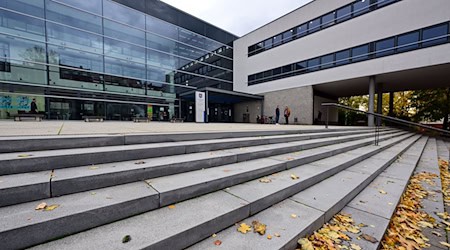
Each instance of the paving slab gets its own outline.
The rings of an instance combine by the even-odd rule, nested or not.
[[[215,191],[267,175],[282,171],[286,169],[286,163],[271,159],[260,159],[250,161],[226,165],[218,167],[178,174],[147,180],[146,182],[159,192],[160,196],[160,203],[162,207],[177,202]]]
[[[214,241],[218,240],[223,241],[219,249],[295,249],[297,245],[297,241],[299,237],[303,237],[306,233],[317,229],[323,225],[323,213],[314,209],[303,205],[289,199],[287,199],[261,212],[242,221],[248,225],[252,225],[252,221],[258,221],[267,225],[266,234],[262,236],[257,233],[250,232],[245,235],[237,231],[237,226],[233,226],[217,233],[217,237],[214,238],[210,237],[188,248],[189,250],[202,249],[215,249]],[[291,218],[292,213],[298,216],[296,218]],[[268,235],[272,236],[271,240],[266,239]],[[274,235],[279,233],[280,237]]]
[[[346,214],[350,214],[356,224],[362,223],[368,226],[360,229],[362,233],[355,234],[348,232],[346,233],[352,238],[351,243],[355,243],[365,250],[379,250],[379,245],[383,238],[385,233],[385,231],[389,224],[391,220],[384,218],[350,207],[346,206],[341,212]],[[375,243],[372,243],[363,239],[357,239],[362,234],[366,234],[371,236],[375,238],[379,242]]]
[[[87,166],[55,170],[52,180],[52,194],[56,196],[116,185],[163,176],[223,165],[237,162],[237,155],[221,151],[208,152],[144,159],[122,162],[111,163],[92,166]]]
[[[399,201],[404,191],[407,181],[395,179],[384,177],[379,176],[368,186],[350,202],[347,206],[367,212],[389,220],[394,212]]]
[[[140,182],[102,189],[95,190],[95,193],[91,192],[80,193],[72,195],[57,198],[45,199],[38,202],[32,202],[1,208],[0,209],[0,221],[2,221],[2,227],[0,233],[0,238],[5,239],[0,242],[0,249],[24,248],[50,240],[56,239],[61,237],[85,230],[108,223],[147,211],[155,209],[159,206],[159,194],[144,182]],[[46,202],[50,207],[53,203],[60,206],[51,211],[39,211],[35,210],[36,206],[42,202]]]
[[[222,191],[218,191],[198,198],[179,203],[173,208],[165,207],[149,212],[93,229],[58,240],[37,246],[30,249],[144,249],[182,249],[210,236],[214,233],[235,223],[244,219],[249,216],[249,207],[246,202]],[[125,244],[121,240],[127,235],[131,236],[131,241]]]
[[[0,207],[7,206],[7,205],[16,204],[32,200],[37,200],[47,198],[51,196],[50,180],[51,176],[51,171],[43,171],[45,172],[31,173],[27,173],[19,175],[12,175],[0,176]]]
[[[338,212],[366,186],[371,180],[369,175],[347,171],[343,171],[320,182],[315,185],[308,188],[289,198],[300,203],[321,211],[323,212],[325,221],[329,220]]]

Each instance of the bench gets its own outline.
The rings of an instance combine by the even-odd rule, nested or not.
[[[172,117],[174,118],[171,118],[170,122],[175,123],[179,122],[183,123],[184,122],[184,118],[178,118]]]
[[[150,118],[146,117],[134,117],[133,120],[133,122],[150,122]]]
[[[105,118],[102,116],[83,116],[82,119],[86,122],[96,121],[99,122],[103,122]]]
[[[14,121],[22,121],[22,118],[34,118],[36,122],[37,121],[43,121],[41,120],[45,117],[44,116],[43,114],[38,114],[24,113],[20,113],[22,114],[18,114],[14,116]]]

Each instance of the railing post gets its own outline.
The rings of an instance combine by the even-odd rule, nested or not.
[[[328,129],[329,117],[329,106],[326,106],[326,129]]]

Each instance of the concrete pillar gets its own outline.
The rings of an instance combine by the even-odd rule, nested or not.
[[[375,92],[375,77],[373,76],[371,76],[369,80],[369,103],[368,107],[369,109],[368,111],[372,113],[374,112],[374,108]],[[372,115],[368,115],[368,125],[369,127],[373,127],[374,125],[374,116]]]
[[[390,92],[389,95],[389,114],[387,115],[392,116],[394,115],[393,111],[394,99],[394,92]]]

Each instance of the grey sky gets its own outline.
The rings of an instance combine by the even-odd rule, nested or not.
[[[162,0],[162,1],[208,22],[232,33],[239,36],[244,35],[253,30],[283,15],[288,13],[301,6],[311,1],[312,0],[282,0],[272,1],[250,0]]]

